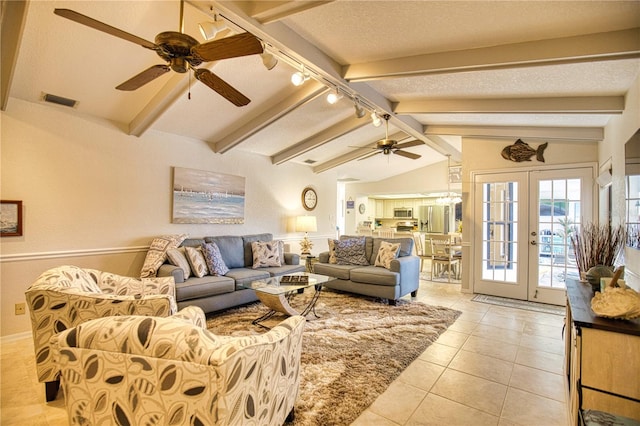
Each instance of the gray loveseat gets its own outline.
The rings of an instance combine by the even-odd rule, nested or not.
[[[181,246],[187,246],[198,247],[205,243],[215,242],[225,263],[230,271],[223,276],[206,275],[202,277],[190,277],[185,280],[183,269],[166,262],[158,269],[157,276],[173,276],[175,281],[176,297],[177,304],[179,309],[193,305],[200,307],[206,313],[218,311],[258,300],[254,290],[241,288],[242,284],[261,279],[304,271],[306,266],[300,264],[300,256],[293,253],[284,253],[282,266],[264,267],[253,269],[253,256],[251,243],[255,241],[269,242],[273,240],[273,235],[269,233],[241,236],[212,236],[201,238],[190,238],[183,241]]]
[[[389,299],[389,304],[395,305],[396,300],[407,294],[411,293],[412,297],[416,297],[419,283],[420,258],[412,254],[414,242],[412,238],[400,238],[390,239],[366,236],[365,241],[365,255],[369,265],[364,266],[329,263],[330,252],[319,253],[318,262],[313,265],[314,273],[331,276],[338,279],[325,283],[326,287],[358,294]],[[400,250],[397,258],[391,261],[389,269],[379,266],[374,266],[381,241],[387,241],[393,243],[400,243]],[[343,236],[339,239],[357,238],[357,236]]]

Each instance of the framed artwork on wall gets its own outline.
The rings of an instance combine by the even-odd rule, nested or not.
[[[0,237],[21,236],[23,231],[22,208],[22,201],[8,200],[0,200]]]
[[[245,177],[187,168],[174,167],[173,180],[173,198],[172,223],[207,224],[244,224],[245,189]]]

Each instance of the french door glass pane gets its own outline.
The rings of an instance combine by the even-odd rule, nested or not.
[[[565,288],[565,277],[570,276],[578,276],[577,267],[571,243],[570,237],[580,227],[581,213],[581,179],[576,179],[539,180],[538,253],[538,287]]]
[[[517,273],[517,244],[515,240],[517,233],[517,221],[518,205],[517,194],[518,186],[517,182],[496,182],[483,184],[483,197],[482,249],[482,279],[515,284]]]

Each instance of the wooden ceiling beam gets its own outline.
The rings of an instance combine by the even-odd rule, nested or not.
[[[315,148],[353,131],[365,125],[370,124],[370,121],[351,116],[324,130],[272,156],[271,159],[273,164],[281,164],[307,152]]]
[[[291,96],[287,98],[275,105],[268,108],[253,118],[249,119],[236,129],[211,144],[215,153],[224,153],[238,145],[256,133],[274,123],[299,107],[308,103],[325,93],[329,88],[316,82],[308,82]]]
[[[394,112],[398,114],[426,114],[449,113],[496,113],[500,114],[509,113],[549,113],[572,114],[622,114],[625,104],[624,96],[586,96],[584,97],[557,97],[535,98],[507,98],[485,99],[426,99],[403,101],[395,104]]]
[[[343,73],[345,80],[352,82],[377,80],[387,78],[406,76],[415,76],[433,74],[536,66],[636,58],[640,57],[640,26],[632,29],[560,38],[516,43],[480,48],[434,53],[350,65],[344,66]]]

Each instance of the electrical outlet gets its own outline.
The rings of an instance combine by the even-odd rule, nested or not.
[[[16,304],[15,305],[15,315],[24,315],[26,310],[26,304],[24,303],[18,303]]]

